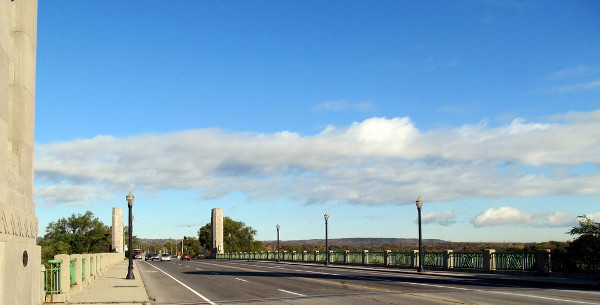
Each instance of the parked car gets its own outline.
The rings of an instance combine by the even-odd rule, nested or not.
[[[159,254],[155,253],[156,254],[152,254],[151,260],[153,261],[157,260],[158,261],[162,260],[161,259]]]
[[[150,260],[152,260],[152,255],[154,254],[147,253],[145,256],[145,261]]]
[[[169,254],[162,254],[160,260],[163,261],[170,261],[171,259]]]
[[[184,254],[181,256],[181,260],[191,260],[191,258],[189,254]]]

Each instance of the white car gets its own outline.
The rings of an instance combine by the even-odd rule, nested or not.
[[[162,254],[160,260],[163,261],[170,261],[171,259],[169,254]]]

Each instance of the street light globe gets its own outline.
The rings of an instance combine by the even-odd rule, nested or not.
[[[416,201],[416,206],[419,211],[422,208],[423,202],[420,196],[419,196],[417,200]]]
[[[134,196],[131,192],[131,190],[126,196],[126,200],[129,206],[132,206],[134,200]]]
[[[330,216],[326,213],[325,212],[324,217],[325,221],[328,221],[329,217]]]
[[[277,231],[278,230],[280,229],[280,225],[278,223],[276,226]]]

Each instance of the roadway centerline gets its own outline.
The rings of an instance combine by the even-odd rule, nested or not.
[[[243,279],[239,278],[235,278],[233,279],[245,282],[249,282],[250,281]]]
[[[218,305],[201,294],[185,284],[178,280],[177,279],[161,269],[153,265],[148,263],[148,265],[149,265],[163,273],[187,289],[201,298],[206,302],[212,305]]]

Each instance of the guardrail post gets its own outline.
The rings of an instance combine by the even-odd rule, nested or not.
[[[81,290],[83,289],[82,278],[82,259],[80,254],[74,254],[70,255],[71,259],[75,259],[75,282],[73,286],[73,287],[77,287],[75,288]]]
[[[410,254],[411,258],[411,268],[417,268],[419,263],[418,260],[418,250],[411,250]]]
[[[443,266],[444,270],[449,270],[453,268],[453,250],[444,250],[443,255]]]
[[[345,250],[344,253],[344,264],[348,264],[349,262],[349,250]]]
[[[302,260],[300,261],[305,262],[306,262],[307,251],[302,251]]]
[[[537,273],[541,275],[548,275],[548,274],[550,270],[550,254],[551,250],[549,249],[539,249],[537,250],[536,251],[536,265]]]
[[[60,268],[61,272],[60,277],[61,292],[59,293],[64,294],[69,293],[70,289],[70,256],[65,254],[54,255],[54,260],[61,260]]]
[[[384,259],[384,264],[386,267],[390,265],[390,258],[391,250],[385,250]]]
[[[296,259],[296,251],[292,251],[292,261],[295,261]]]
[[[494,253],[497,251],[494,249],[485,249],[483,253],[483,264],[484,272],[491,273],[495,270],[495,266]]]
[[[318,262],[319,251],[314,251],[314,261],[315,263]]]
[[[368,259],[369,251],[367,250],[363,250],[362,253],[362,265],[367,265],[369,261]]]

